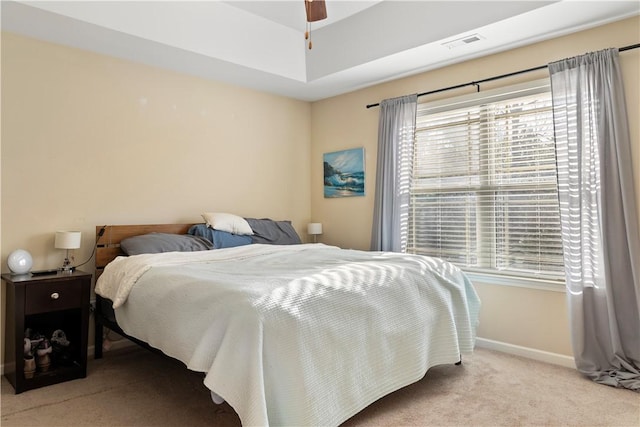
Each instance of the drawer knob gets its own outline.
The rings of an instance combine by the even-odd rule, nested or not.
[[[59,293],[55,292],[51,294],[50,298],[53,300],[57,300],[59,297],[60,296]]]

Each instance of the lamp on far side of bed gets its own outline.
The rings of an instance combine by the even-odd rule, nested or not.
[[[317,243],[317,235],[321,235],[323,232],[321,223],[309,223],[307,227],[307,232],[308,234],[313,236],[314,242],[315,243]]]
[[[73,270],[69,257],[69,249],[76,249],[80,248],[81,238],[81,232],[77,231],[57,231],[55,234],[55,241],[54,246],[58,249],[66,249],[66,256],[61,269],[62,273],[71,273]]]

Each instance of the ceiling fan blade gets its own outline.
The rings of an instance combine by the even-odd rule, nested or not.
[[[325,19],[327,18],[325,0],[305,0],[306,17],[308,22],[313,22]]]

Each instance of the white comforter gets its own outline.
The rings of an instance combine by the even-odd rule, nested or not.
[[[202,252],[157,254],[118,258],[107,266],[97,283],[96,292],[115,301],[117,320],[123,330],[185,363],[189,369],[206,373],[205,386],[232,404],[244,425],[336,426],[384,395],[422,378],[430,366],[457,362],[461,354],[473,351],[479,307],[479,300],[469,280],[454,266],[438,259],[404,254],[344,250],[319,244],[286,246],[254,245]]]

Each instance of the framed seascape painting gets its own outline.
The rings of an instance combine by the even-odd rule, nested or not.
[[[365,196],[364,148],[358,148],[326,153],[323,155],[324,164],[324,198],[333,198],[359,196]]]

